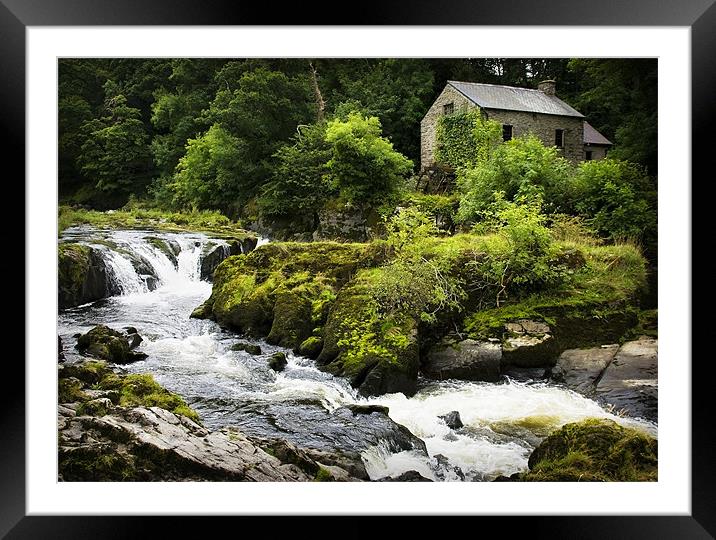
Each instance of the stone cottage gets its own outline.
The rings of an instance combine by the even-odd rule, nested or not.
[[[449,81],[421,121],[421,168],[425,170],[435,165],[436,130],[441,116],[457,113],[479,108],[484,117],[502,123],[503,140],[509,140],[529,132],[540,138],[545,145],[557,147],[564,157],[575,163],[588,159],[603,159],[611,143],[587,123],[583,115],[557,97],[555,80],[539,82],[538,89],[531,89],[469,82]]]

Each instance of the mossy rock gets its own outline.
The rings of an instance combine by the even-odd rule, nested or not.
[[[76,378],[72,377],[63,377],[58,380],[58,403],[72,403],[87,399],[89,397],[81,390],[85,387],[82,382]]]
[[[323,338],[316,336],[311,336],[304,340],[299,347],[299,354],[301,355],[315,360],[320,354],[323,347]]]
[[[419,357],[417,322],[410,317],[398,314],[385,316],[379,314],[377,305],[371,293],[369,282],[359,277],[354,283],[340,290],[324,328],[324,346],[316,361],[321,368],[333,374],[348,377],[352,386],[358,388],[362,395],[375,395],[398,392],[410,395],[416,392]]]
[[[261,346],[242,342],[235,344],[231,346],[231,351],[243,351],[248,353],[252,355],[258,355],[262,354]]]
[[[658,441],[652,437],[634,429],[624,427],[611,420],[601,419],[588,419],[580,422],[568,424],[546,438],[532,453],[528,462],[531,471],[520,476],[522,481],[656,481],[658,470]]]
[[[266,339],[268,343],[293,349],[297,349],[302,342],[311,335],[313,327],[312,318],[312,304],[309,299],[297,292],[289,290],[277,292],[274,308],[274,316],[271,330]]]
[[[59,372],[59,379],[74,377],[86,385],[95,385],[113,372],[106,362],[102,361],[86,361],[76,363],[68,364],[63,365]]]
[[[98,325],[78,338],[77,347],[80,353],[100,359],[119,364],[124,364],[133,362],[144,359],[147,355],[143,353],[131,351],[131,346],[129,341],[127,335],[112,329],[104,325]],[[137,334],[133,334],[131,340],[136,341]]]
[[[271,369],[277,372],[283,371],[287,365],[287,359],[285,353],[281,352],[276,352],[269,357],[268,365]]]
[[[58,248],[58,303],[60,310],[101,299],[119,292],[116,288],[111,286],[110,282],[107,278],[106,269],[100,255],[91,247],[75,243],[61,243]]]

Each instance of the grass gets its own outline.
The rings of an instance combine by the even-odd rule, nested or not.
[[[147,229],[167,231],[182,231],[186,230],[208,232],[219,236],[224,235],[232,238],[243,237],[251,235],[242,229],[239,222],[234,222],[219,212],[215,211],[168,212],[157,209],[136,207],[126,207],[119,210],[103,212],[72,207],[63,205],[58,208],[58,229],[60,233],[69,227],[81,225],[89,225],[97,228],[108,229]]]

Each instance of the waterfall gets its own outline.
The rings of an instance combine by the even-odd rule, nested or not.
[[[107,276],[114,286],[109,288],[120,292],[122,296],[146,293],[162,287],[187,285],[198,282],[201,276],[201,262],[207,248],[218,246],[222,251],[224,258],[229,255],[229,246],[226,241],[209,237],[200,233],[162,233],[154,231],[137,231],[133,230],[101,231],[85,227],[76,227],[67,230],[63,236],[93,248],[99,253],[107,271]],[[162,250],[162,242],[166,246]]]

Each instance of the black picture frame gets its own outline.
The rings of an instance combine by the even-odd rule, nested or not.
[[[391,25],[456,25],[683,26],[691,28],[692,124],[692,171],[698,171],[712,153],[711,137],[716,101],[712,96],[716,81],[716,0],[695,0],[671,2],[660,0],[635,0],[592,2],[581,0],[555,0],[548,3],[523,0],[480,2],[463,0],[446,3],[418,0],[388,3],[372,0],[361,2],[351,15],[350,24]],[[280,10],[266,3],[223,0],[201,1],[147,0],[0,0],[0,92],[3,132],[10,135],[3,148],[15,160],[25,153],[25,33],[27,26],[164,25],[219,25],[346,24],[345,11],[319,2],[283,4]],[[713,380],[713,362],[707,357],[691,362],[692,384],[692,512],[690,516],[451,517],[452,526],[477,526],[494,525],[513,534],[516,528],[533,537],[578,538],[713,538],[716,533],[716,477],[711,448],[710,386]],[[78,516],[25,516],[25,385],[5,385],[2,392],[0,459],[0,536],[11,538],[106,538],[145,537],[149,526],[158,526],[164,536],[186,536],[196,530],[219,535],[237,519],[246,531],[267,526],[254,517],[214,518],[209,530],[205,519]],[[363,517],[357,528],[331,524],[326,518],[285,517],[281,525],[293,533],[324,531],[347,536],[371,534],[381,526],[369,523],[381,518]],[[424,530],[424,518],[412,517],[400,523],[401,533]],[[24,380],[24,368],[15,359],[16,381]],[[276,522],[272,522],[272,536],[276,536]]]

